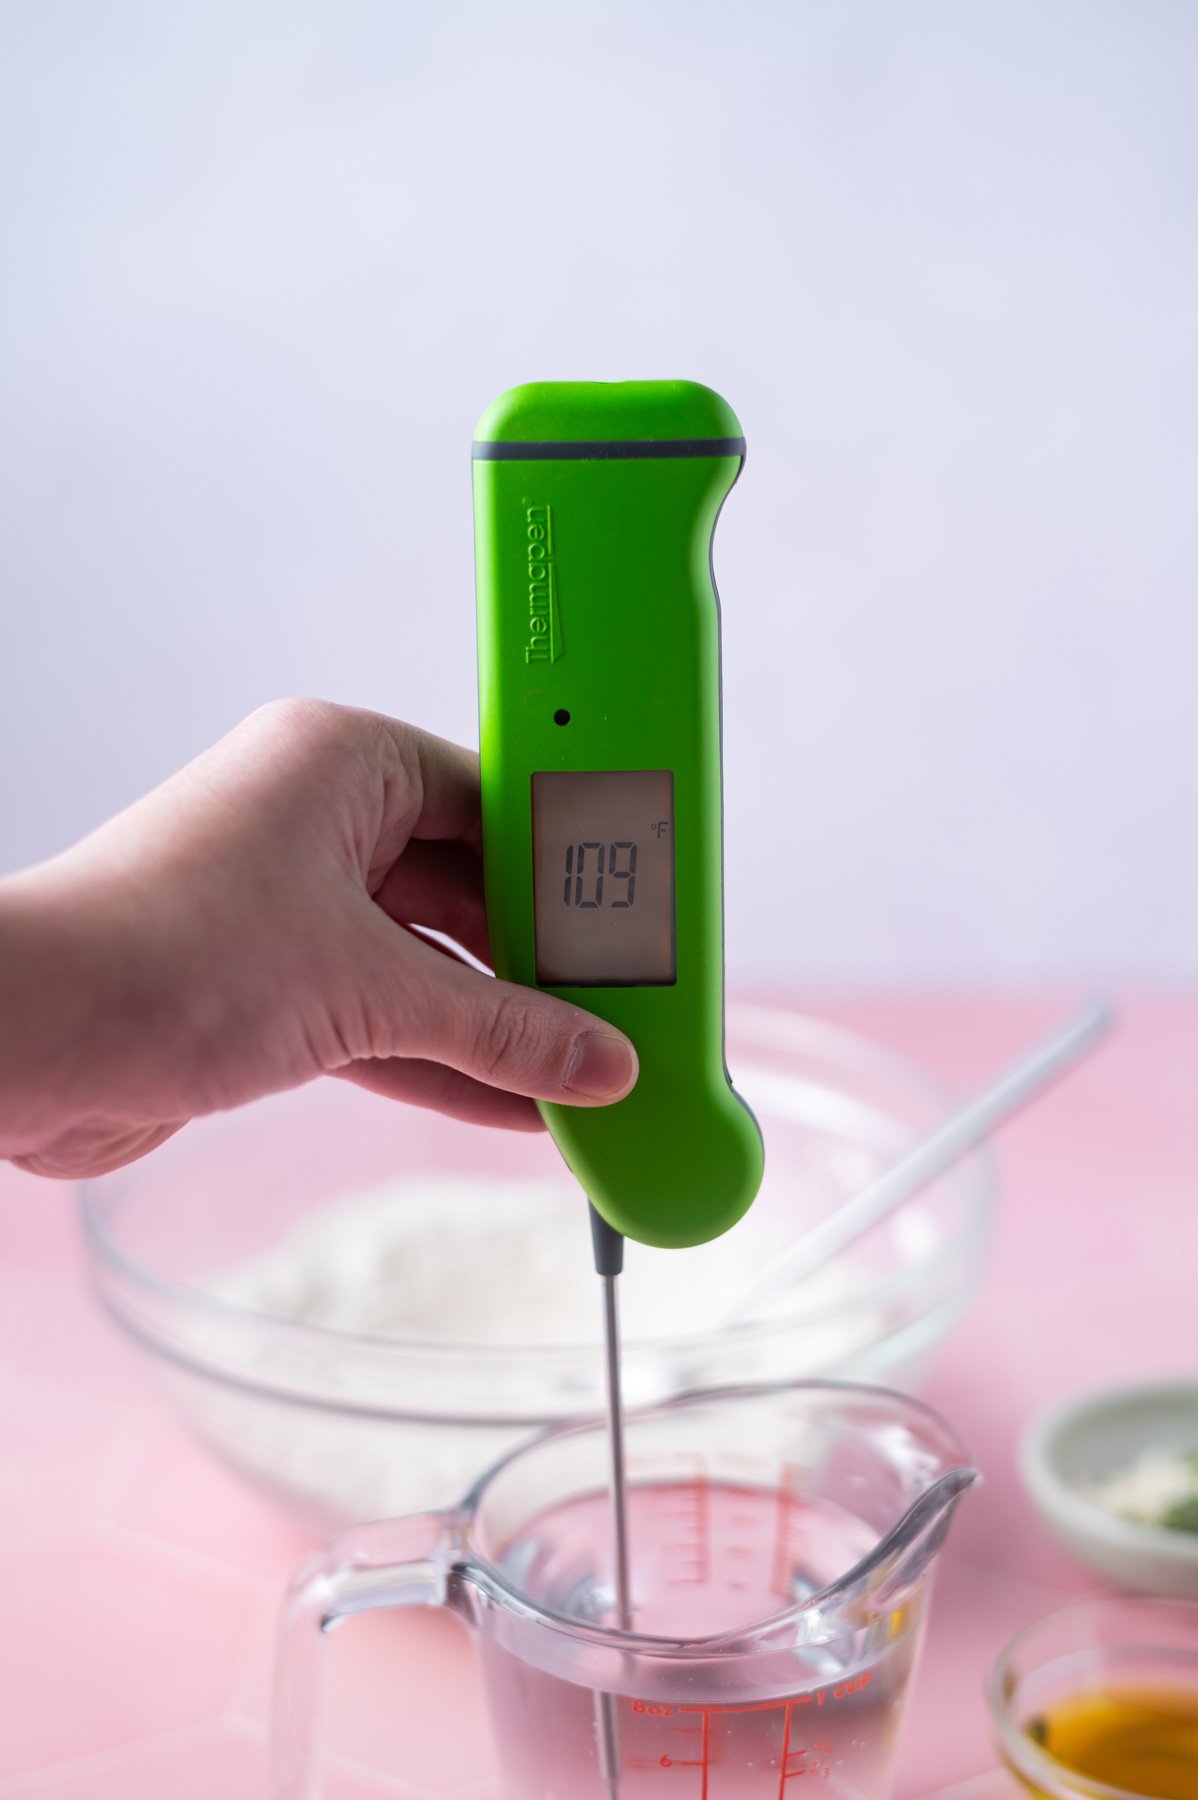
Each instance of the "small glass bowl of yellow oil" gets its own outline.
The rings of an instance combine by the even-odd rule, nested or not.
[[[1076,1603],[1022,1630],[1005,1647],[990,1677],[989,1700],[1003,1760],[1026,1788],[1047,1800],[1126,1800],[1132,1796],[1158,1800],[1198,1800],[1198,1603],[1113,1596]]]

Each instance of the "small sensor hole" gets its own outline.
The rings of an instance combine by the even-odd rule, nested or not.
[[[565,709],[558,709],[553,716],[555,725],[564,726],[568,724],[571,719],[571,715],[569,711]]]

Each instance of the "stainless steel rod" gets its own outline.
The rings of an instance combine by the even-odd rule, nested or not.
[[[632,1623],[627,1518],[627,1500],[621,1377],[619,1314],[616,1280],[624,1264],[624,1238],[591,1204],[590,1217],[595,1267],[603,1283],[603,1321],[615,1610],[619,1629],[629,1631]],[[608,1691],[595,1692],[596,1726],[600,1771],[608,1792],[608,1800],[618,1800],[621,1774],[616,1696]]]
[[[597,1691],[595,1697],[596,1728],[600,1776],[607,1788],[608,1800],[619,1800],[620,1774],[620,1754],[614,1696],[604,1691]]]
[[[632,1620],[627,1519],[627,1497],[622,1398],[617,1274],[602,1274],[603,1292],[605,1370],[613,1566],[617,1622],[622,1630],[631,1630]],[[615,1696],[603,1690],[596,1695],[596,1723],[601,1777],[607,1785],[608,1800],[618,1800],[621,1774],[619,1741]]]
[[[632,1626],[625,1453],[621,1377],[620,1340],[617,1280],[616,1275],[603,1275],[607,1418],[610,1465],[610,1490],[615,1590],[617,1620],[621,1630],[630,1631]]]

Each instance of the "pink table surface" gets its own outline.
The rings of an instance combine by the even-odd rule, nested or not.
[[[285,1576],[308,1547],[306,1535],[193,1443],[158,1398],[139,1358],[100,1314],[88,1291],[71,1191],[0,1168],[0,1190],[0,1800],[257,1800],[266,1793],[266,1726],[274,1615]],[[901,1764],[899,1797],[960,1783],[960,1800],[991,1794],[993,1759],[982,1698],[983,1676],[1002,1640],[1021,1623],[1098,1584],[1051,1541],[1021,1494],[1013,1462],[1022,1426],[1043,1404],[1106,1382],[1194,1373],[1198,1234],[1198,997],[1128,1000],[1117,1039],[1070,1084],[1004,1132],[997,1149],[1002,1195],[988,1280],[970,1315],[947,1343],[925,1392],[972,1444],[987,1483],[964,1502],[942,1562],[927,1648],[908,1715]],[[436,1614],[360,1619],[333,1639],[330,1800],[396,1795],[498,1800],[473,1648],[454,1621]],[[964,1089],[982,1080],[1064,1010],[1069,997],[1036,994],[1015,999],[905,996],[811,1003],[808,1010],[876,1036]]]

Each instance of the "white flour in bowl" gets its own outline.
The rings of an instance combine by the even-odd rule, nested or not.
[[[208,1286],[218,1296],[260,1313],[320,1328],[392,1340],[480,1345],[563,1345],[595,1340],[599,1311],[586,1209],[576,1189],[557,1182],[488,1182],[459,1175],[428,1174],[391,1182],[325,1206],[259,1258],[228,1271]],[[750,1213],[722,1239],[682,1252],[629,1244],[620,1290],[623,1332],[628,1342],[684,1337],[708,1331],[736,1294],[791,1240],[764,1208]],[[852,1289],[849,1270],[834,1266],[802,1284],[803,1310],[833,1303]],[[798,1296],[791,1291],[762,1313],[793,1314]]]
[[[400,1381],[384,1403],[396,1409],[392,1418],[360,1411],[359,1353],[331,1334],[321,1372],[326,1392],[344,1388],[345,1405],[290,1406],[270,1398],[287,1346],[249,1334],[240,1351],[243,1382],[191,1384],[187,1408],[195,1426],[236,1464],[327,1527],[456,1503],[483,1469],[527,1437],[536,1415],[547,1420],[601,1410],[600,1300],[585,1202],[567,1181],[517,1182],[431,1172],[409,1176],[328,1203],[261,1255],[208,1280],[207,1291],[255,1314],[369,1341],[493,1347],[495,1359],[473,1358],[472,1399],[465,1418],[454,1367],[439,1368],[435,1356],[420,1357],[418,1394]],[[714,1326],[736,1290],[790,1241],[796,1228],[791,1206],[777,1213],[759,1203],[733,1230],[709,1246],[667,1252],[630,1243],[620,1284],[624,1343],[649,1347],[625,1363],[625,1398],[634,1407],[729,1378]],[[733,1380],[837,1374],[880,1335],[881,1315],[862,1295],[862,1272],[842,1259],[783,1295],[772,1310],[788,1319],[786,1332],[763,1343],[758,1364],[741,1348]],[[530,1384],[527,1362],[505,1364],[504,1347],[533,1347],[544,1376]],[[707,1355],[667,1351],[664,1339],[707,1343]],[[570,1375],[553,1359],[571,1344],[583,1350]]]

